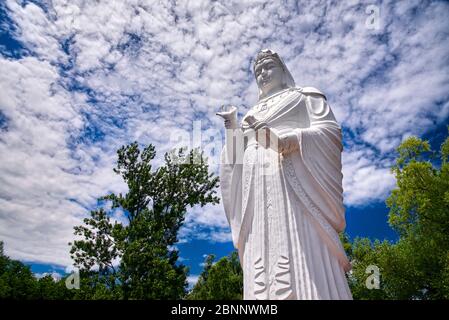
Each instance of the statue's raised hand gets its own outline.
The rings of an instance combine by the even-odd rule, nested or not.
[[[228,129],[235,129],[238,127],[237,120],[237,109],[235,106],[231,106],[226,109],[228,109],[227,111],[223,105],[221,109],[221,111],[216,113],[216,114],[224,119],[225,128]]]

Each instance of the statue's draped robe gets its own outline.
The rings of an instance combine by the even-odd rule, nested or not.
[[[341,130],[324,96],[315,88],[290,88],[277,95],[265,107],[260,103],[251,109],[243,119],[243,129],[228,130],[225,147],[222,152],[222,162],[220,174],[222,197],[226,214],[231,227],[233,242],[238,251],[244,274],[244,299],[352,299],[344,273],[351,268],[337,234],[345,229],[345,221],[342,194],[341,154],[342,149]],[[245,121],[247,115],[253,115],[257,121],[253,126],[257,127],[264,123],[279,135],[287,135],[283,155],[270,148],[266,148],[256,142],[254,132]],[[238,153],[239,146],[243,152]]]

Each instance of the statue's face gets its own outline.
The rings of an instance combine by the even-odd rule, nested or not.
[[[283,75],[284,71],[280,65],[274,60],[270,58],[267,58],[258,63],[255,68],[255,73],[256,81],[258,86],[263,92],[267,93],[276,89],[282,88],[284,84],[283,83]]]

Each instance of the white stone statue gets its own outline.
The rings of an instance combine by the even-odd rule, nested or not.
[[[351,268],[339,238],[339,233],[345,229],[345,213],[343,204],[341,162],[342,141],[341,130],[322,92],[312,87],[296,87],[292,76],[278,54],[270,50],[262,50],[256,58],[254,70],[259,92],[259,101],[244,117],[240,127],[237,122],[237,108],[233,106],[216,114],[225,119],[226,135],[226,144],[223,149],[220,175],[222,196],[225,212],[231,227],[233,243],[238,250],[244,274],[244,299],[353,299],[344,274]]]

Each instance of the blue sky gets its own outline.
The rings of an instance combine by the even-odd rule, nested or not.
[[[36,273],[63,272],[71,266],[67,243],[72,240],[73,230],[96,204],[97,198],[110,192],[126,192],[126,185],[112,172],[118,147],[136,140],[142,145],[153,143],[158,150],[157,165],[161,163],[163,153],[178,145],[191,142],[200,131],[200,143],[213,151],[212,136],[220,140],[223,124],[215,114],[221,104],[235,104],[242,116],[257,100],[257,90],[251,68],[255,56],[261,48],[272,48],[283,57],[298,85],[316,87],[325,92],[344,133],[343,165],[347,231],[352,238],[358,236],[394,240],[396,236],[386,222],[388,210],[383,203],[395,184],[389,169],[394,158],[394,148],[410,134],[428,138],[437,147],[444,137],[449,113],[449,19],[449,4],[442,1],[286,1],[279,2],[245,1],[210,2],[206,1],[98,1],[64,0],[26,1],[6,0],[0,2],[0,239],[4,241],[7,255],[31,264]],[[191,282],[199,275],[205,254],[227,255],[232,249],[229,230],[222,206],[189,209],[178,245],[183,262],[191,268]],[[218,168],[211,153],[211,170],[217,173]],[[120,221],[124,217],[117,210],[112,217]]]

